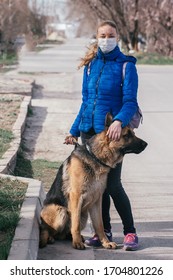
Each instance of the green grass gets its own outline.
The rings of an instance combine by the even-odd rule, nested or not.
[[[46,160],[42,159],[32,160],[26,159],[23,152],[21,151],[18,153],[16,165],[14,172],[15,176],[19,176],[23,177],[32,178],[42,181],[44,187],[46,191],[49,189],[55,178],[57,171],[61,164],[61,162],[50,162]]]
[[[20,209],[22,205],[27,187],[27,184],[16,180],[13,181],[8,178],[7,179],[1,178],[0,179],[0,260],[4,260],[8,258],[9,251],[11,246],[12,240],[14,236],[15,230],[20,218],[19,216],[20,214]]]
[[[5,73],[9,71],[10,71],[10,69],[18,63],[18,59],[16,54],[12,53],[13,54],[8,54],[4,53],[6,54],[0,55],[0,73],[4,74]]]
[[[44,41],[39,44],[40,45],[48,44],[46,45],[52,44],[59,45],[65,43],[63,42],[65,41],[61,40],[56,39],[58,40],[53,40],[45,39]]]
[[[13,99],[11,98],[6,98],[2,97],[2,99],[0,96],[0,102],[4,104],[5,103],[9,103],[13,102]]]
[[[14,65],[17,63],[18,59],[16,54],[3,54],[5,55],[1,55],[0,58],[0,64],[7,65],[5,66]]]
[[[37,46],[36,45],[35,51],[38,52],[48,49],[48,47],[40,46],[41,45]]]
[[[136,53],[133,55],[137,58],[137,62],[138,64],[155,65],[173,65],[173,58],[154,53]]]
[[[0,158],[2,158],[2,156],[8,149],[10,145],[10,143],[14,137],[11,131],[5,130],[0,128]]]

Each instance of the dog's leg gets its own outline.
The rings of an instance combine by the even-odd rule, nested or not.
[[[71,228],[72,240],[72,244],[73,248],[82,250],[85,249],[85,248],[81,234],[80,222],[81,216],[81,209],[83,200],[81,195],[79,196],[75,193],[70,193],[70,201],[71,219]]]
[[[80,160],[77,158],[72,158],[71,160],[71,164],[69,170],[69,175],[70,179],[69,181],[70,185],[69,190],[70,188],[69,197],[69,208],[71,216],[71,226],[72,242],[72,246],[76,249],[85,249],[85,246],[82,240],[81,233],[81,212],[83,201],[83,195],[82,197],[84,182],[84,178],[83,167],[81,164]]]
[[[110,242],[105,234],[103,225],[102,216],[102,210],[101,212],[102,202],[100,198],[98,201],[96,201],[92,208],[90,210],[90,215],[93,227],[101,242],[103,247],[107,249],[115,249],[117,246],[118,245],[114,242]]]

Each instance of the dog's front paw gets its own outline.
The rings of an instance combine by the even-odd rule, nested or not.
[[[78,242],[73,241],[72,244],[72,245],[74,249],[83,250],[85,249],[85,246],[83,242],[82,241]]]
[[[117,245],[115,242],[104,242],[103,244],[102,242],[102,246],[107,249],[116,249]]]

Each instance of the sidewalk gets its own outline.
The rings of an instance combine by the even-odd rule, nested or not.
[[[140,155],[127,155],[124,160],[122,181],[125,189],[130,199],[132,206],[136,228],[139,236],[140,246],[139,250],[135,252],[124,252],[121,248],[116,250],[111,250],[87,248],[83,251],[74,250],[69,242],[65,241],[59,241],[52,245],[38,251],[38,259],[56,260],[71,259],[82,259],[86,260],[91,259],[127,259],[131,260],[142,259],[158,259],[173,260],[173,238],[172,229],[173,221],[172,217],[173,209],[172,199],[173,191],[172,159],[173,153],[172,147],[173,139],[173,130],[172,126],[173,116],[172,106],[173,102],[172,90],[173,86],[173,81],[171,78],[173,74],[173,66],[138,66],[138,70],[140,79],[139,96],[139,102],[143,110],[144,116],[144,123],[135,133],[149,143],[147,149]],[[32,101],[33,116],[30,123],[26,127],[24,135],[30,158],[34,159],[39,158],[55,161],[64,160],[72,150],[72,146],[65,146],[62,144],[77,113],[80,105],[81,95],[82,71],[76,71],[77,60],[81,55],[81,49],[83,49],[84,41],[77,40],[63,46],[56,46],[52,49],[46,50],[36,55],[28,54],[21,63],[19,70],[29,74],[32,69],[37,87],[34,93]],[[120,220],[112,204],[111,213],[113,234],[116,242],[121,246],[123,239],[122,226]],[[83,233],[85,237],[92,235],[89,224]],[[46,60],[46,67],[42,68]],[[165,84],[167,88],[165,92]]]

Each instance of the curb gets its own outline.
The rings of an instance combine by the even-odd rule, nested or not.
[[[13,126],[12,131],[14,138],[12,142],[10,143],[10,147],[4,154],[0,160],[0,173],[5,174],[9,174],[14,171],[15,165],[16,165],[17,153],[20,147],[22,134],[24,130],[27,116],[29,106],[31,105],[31,101],[32,97],[31,95],[29,96],[25,96],[23,101],[22,102],[20,107],[20,111],[17,119]]]
[[[24,98],[20,106],[20,110],[16,121],[13,126],[12,130],[14,137],[13,141],[10,144],[10,148],[5,152],[3,156],[0,160],[0,177],[5,178],[9,178],[12,180],[17,180],[23,182],[28,183],[28,187],[26,193],[20,212],[20,219],[15,231],[8,258],[8,260],[35,260],[37,259],[39,243],[39,232],[40,216],[40,212],[43,206],[43,202],[45,198],[45,193],[42,184],[42,182],[34,179],[27,178],[9,175],[14,171],[16,164],[17,154],[21,144],[22,134],[24,131],[27,117],[28,109],[31,104],[32,96],[32,87],[31,91],[24,94],[28,94]]]
[[[17,180],[23,182],[28,183],[28,186],[24,201],[21,208],[20,215],[20,219],[18,224],[16,228],[8,258],[8,260],[35,260],[37,259],[39,244],[39,232],[40,216],[40,212],[43,206],[43,202],[45,198],[45,193],[42,184],[42,182],[37,180],[20,177],[15,177],[10,175],[0,174],[1,178],[9,178],[12,180]]]

